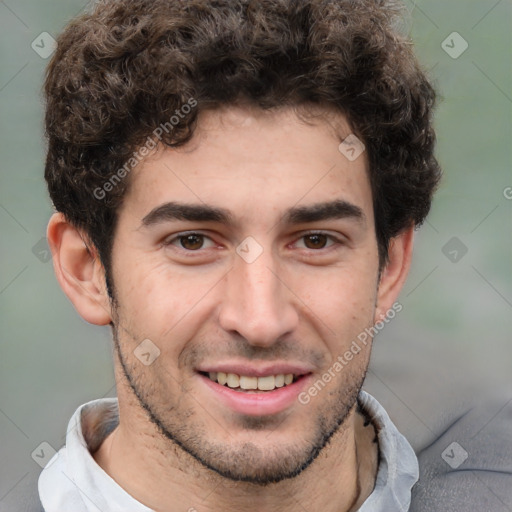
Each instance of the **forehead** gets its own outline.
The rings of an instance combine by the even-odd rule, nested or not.
[[[371,218],[372,206],[366,156],[364,152],[354,160],[348,158],[339,148],[341,142],[351,135],[351,128],[343,115],[317,111],[315,117],[299,118],[292,108],[269,112],[253,108],[229,107],[222,109],[201,112],[194,135],[190,142],[179,148],[161,148],[134,169],[122,209],[141,219],[160,204],[175,201],[213,206],[229,210],[238,220],[250,222],[270,220],[293,207],[338,200],[353,204]]]

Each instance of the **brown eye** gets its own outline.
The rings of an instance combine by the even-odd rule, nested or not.
[[[197,250],[203,247],[204,239],[203,235],[197,234],[192,234],[179,237],[180,244],[184,249],[191,250]]]
[[[199,232],[182,232],[166,239],[163,242],[163,246],[171,248],[174,247],[183,254],[187,254],[191,255],[191,253],[196,252],[200,254],[204,253],[204,250],[215,248],[215,242],[208,236]]]
[[[304,236],[305,246],[309,249],[321,249],[325,247],[329,237],[324,234],[312,234]]]

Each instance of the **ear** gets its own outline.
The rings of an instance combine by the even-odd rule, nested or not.
[[[410,267],[413,249],[414,229],[413,225],[399,234],[390,241],[388,252],[388,262],[382,270],[378,289],[374,323],[384,319],[387,313],[396,301],[407,277]]]
[[[72,225],[67,221],[63,214],[55,213],[51,218],[48,225],[47,234],[48,243],[52,252],[54,268],[59,284],[78,312],[87,322],[98,325],[105,325],[111,323],[111,310],[109,297],[106,288],[104,270],[96,250],[93,246],[88,247],[84,241],[85,237]]]

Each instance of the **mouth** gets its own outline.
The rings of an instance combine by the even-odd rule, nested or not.
[[[273,391],[277,389],[284,388],[296,382],[305,376],[291,373],[283,374],[268,375],[259,377],[255,376],[241,375],[233,373],[215,372],[198,372],[203,376],[208,377],[211,381],[235,391],[252,394],[255,393],[264,393]]]
[[[249,416],[268,416],[278,414],[299,405],[298,396],[310,383],[314,376],[313,372],[299,373],[307,370],[296,369],[297,373],[273,373],[285,370],[278,368],[257,371],[253,368],[239,369],[240,373],[234,373],[234,367],[231,372],[225,371],[196,370],[201,388],[211,403],[236,413]],[[244,372],[253,373],[249,376]]]

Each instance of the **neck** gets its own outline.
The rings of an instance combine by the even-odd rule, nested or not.
[[[364,426],[365,419],[353,408],[346,420],[317,458],[310,466],[296,477],[263,487],[251,483],[231,481],[202,466],[199,462],[175,444],[163,437],[140,409],[135,412],[133,407],[128,407],[124,411],[120,401],[120,422],[118,427],[108,436],[94,456],[98,464],[124,489],[137,500],[157,512],[169,512],[179,510],[223,511],[227,512],[243,510],[247,512],[268,511],[296,512],[298,507],[307,510],[321,510],[325,512],[351,512],[357,510],[373,490],[377,468],[377,446],[373,441],[375,433],[372,425]]]

